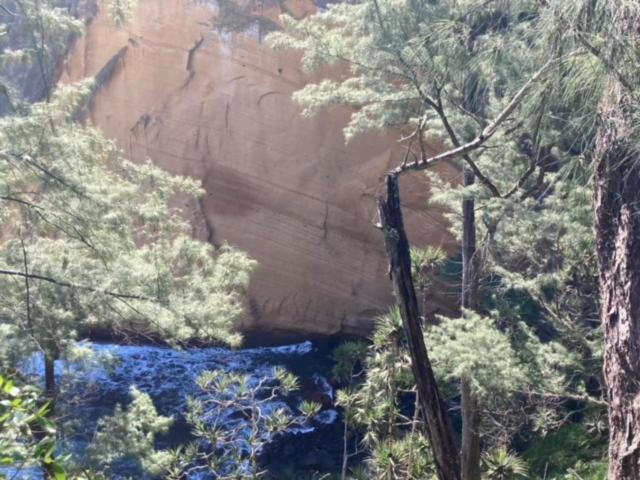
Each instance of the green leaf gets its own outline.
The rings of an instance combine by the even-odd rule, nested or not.
[[[51,469],[53,473],[54,477],[55,480],[66,480],[67,476],[65,471],[60,464],[56,463],[51,464]]]
[[[53,462],[52,455],[55,449],[55,441],[50,439],[44,439],[36,447],[34,453],[37,458],[43,459],[44,463],[49,464]]]

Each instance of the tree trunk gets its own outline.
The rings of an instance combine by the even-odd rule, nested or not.
[[[54,413],[56,396],[55,373],[55,356],[48,354],[44,354],[45,393],[46,404],[49,406],[45,416],[50,418],[54,418]],[[40,464],[45,479],[52,479],[56,478],[53,466],[50,462],[41,461]],[[33,428],[34,436],[39,439],[44,439],[47,435],[42,426],[34,422]]]
[[[462,378],[460,388],[461,396],[462,435],[461,448],[461,474],[462,480],[480,480],[481,472],[480,463],[481,459],[480,438],[480,413],[477,399],[471,388],[467,378]],[[479,291],[478,262],[476,251],[475,201],[471,198],[462,200],[462,268],[461,303],[463,308],[477,310],[479,305],[478,295]],[[466,165],[463,169],[463,186],[471,186],[474,182],[474,174]]]
[[[47,399],[49,406],[49,415],[53,417],[56,394],[55,375],[55,363],[54,365],[55,358],[48,354],[44,354],[45,384],[45,395]]]
[[[346,420],[347,419],[343,419],[344,424],[343,429],[343,447],[342,458],[341,471],[340,480],[347,480],[347,472],[349,455],[348,452],[348,424]]]
[[[608,479],[613,480],[636,480],[640,478],[640,152],[628,141],[630,120],[625,110],[626,101],[619,84],[612,79],[607,88],[608,96],[602,103],[600,112],[603,122],[598,135],[595,154],[594,198],[595,202],[595,235],[598,260],[601,307],[601,318],[604,334],[604,364],[603,373],[607,389],[609,424],[609,464]]]
[[[479,297],[478,259],[476,253],[476,232],[475,209],[475,202],[473,198],[462,200],[462,272],[461,303],[462,307],[468,309],[477,310],[479,306]],[[473,171],[467,167],[463,168],[463,184],[465,187],[473,185],[475,180]]]
[[[421,407],[426,423],[426,428],[433,454],[437,475],[440,480],[460,480],[459,457],[446,411],[442,402],[425,346],[417,300],[412,278],[409,244],[404,228],[400,203],[397,176],[390,174],[386,178],[387,190],[387,199],[380,198],[378,204],[381,226],[384,236],[384,242],[390,265],[389,273],[392,281],[394,294],[398,302],[408,340],[412,369],[416,382]]]
[[[480,423],[480,412],[476,396],[472,392],[469,381],[463,377],[460,384],[461,398],[462,432],[461,453],[461,476],[463,480],[479,480],[481,476],[481,467],[480,462],[481,458],[480,439],[479,431]]]

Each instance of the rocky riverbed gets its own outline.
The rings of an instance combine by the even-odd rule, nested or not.
[[[56,375],[58,383],[64,385],[65,394],[57,401],[57,411],[72,420],[73,427],[66,433],[67,445],[76,455],[81,455],[92,437],[98,417],[113,413],[116,404],[128,405],[131,386],[149,394],[160,414],[173,417],[175,421],[168,434],[158,439],[158,448],[176,447],[191,440],[190,428],[184,420],[187,397],[199,395],[195,379],[205,370],[247,374],[250,383],[273,380],[276,366],[283,368],[299,377],[300,388],[284,402],[274,398],[274,404],[266,408],[284,408],[292,418],[301,418],[299,408],[303,400],[312,400],[322,405],[321,411],[309,420],[298,422],[274,439],[261,454],[260,460],[264,467],[273,472],[291,469],[299,471],[335,470],[340,460],[340,440],[341,430],[339,416],[334,404],[334,392],[329,380],[331,365],[327,348],[307,342],[284,346],[233,350],[222,348],[198,348],[179,350],[157,346],[133,346],[87,342],[83,347],[107,361],[82,366],[78,363],[56,362]],[[112,478],[122,478],[132,475],[136,478],[145,478],[132,462],[122,462],[117,468]],[[24,365],[24,371],[33,375],[43,371],[41,358],[35,357]],[[243,419],[241,404],[223,414],[236,424]],[[278,473],[273,473],[271,478],[280,478]]]

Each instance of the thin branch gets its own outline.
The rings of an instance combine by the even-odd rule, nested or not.
[[[4,151],[0,152],[0,156],[15,168],[20,168],[11,160],[13,159],[18,162],[23,162],[32,167],[32,170],[36,170],[44,174],[44,176],[49,177],[62,185],[81,197],[89,200],[93,200],[88,195],[80,190],[77,186],[73,185],[63,178],[54,173],[47,168],[31,158],[24,153],[16,153]],[[44,135],[44,128],[41,136],[40,145],[42,142],[42,138]]]
[[[559,59],[552,59],[546,63],[528,79],[518,92],[513,97],[501,112],[482,131],[478,136],[469,142],[458,147],[428,158],[423,158],[416,162],[411,162],[396,168],[389,173],[396,176],[409,171],[421,171],[431,167],[435,164],[444,161],[452,160],[459,157],[464,156],[480,147],[487,141],[492,138],[500,126],[518,106],[532,85],[540,79],[550,66]],[[477,167],[473,161],[469,165],[478,177]],[[495,189],[494,195],[500,197],[500,193]],[[573,52],[570,56],[577,52]]]
[[[527,395],[550,399],[556,399],[560,400],[564,399],[569,400],[578,401],[600,406],[607,406],[609,403],[602,399],[593,397],[587,394],[573,394],[568,392],[558,393],[554,393],[531,391],[520,391],[520,393]]]
[[[54,278],[32,273],[15,271],[0,269],[0,275],[15,276],[30,279],[38,280],[54,284],[62,287],[89,291],[104,294],[115,298],[137,300],[151,301],[151,302],[155,301],[154,299],[140,295],[134,295],[102,290],[93,287],[75,284],[60,280]]]
[[[19,14],[10,10],[8,7],[0,3],[0,9],[7,13],[7,14],[15,17],[19,16]]]
[[[43,208],[38,205],[35,204],[19,198],[11,196],[0,195],[0,200],[10,201],[18,203],[22,205],[27,206],[31,208],[43,210]]]
[[[533,173],[540,162],[540,127],[542,124],[542,119],[547,106],[548,95],[545,95],[536,119],[536,123],[533,135],[533,151],[529,159],[529,165],[525,171],[520,177],[509,191],[503,198],[508,198],[522,188],[527,180]],[[544,176],[544,168],[540,168],[542,176],[538,175],[538,179],[541,183]],[[520,198],[522,199],[526,198],[526,196]]]
[[[29,275],[28,261],[27,257],[27,253],[24,241],[22,234],[20,234],[20,239],[23,256],[23,263],[25,272],[25,276],[26,300],[27,322],[28,331],[32,334],[33,332],[33,326],[31,312],[31,305]]]
[[[436,104],[434,100],[424,92],[420,85],[420,83],[415,72],[411,66],[403,56],[401,51],[393,46],[390,35],[384,21],[382,13],[379,5],[378,0],[373,0],[374,5],[379,26],[384,34],[388,37],[390,45],[393,51],[401,65],[405,70],[411,82],[424,103],[435,109]]]
[[[473,172],[476,177],[489,189],[493,196],[500,197],[500,193],[496,186],[485,176],[476,164],[467,153],[462,153],[461,155]],[[455,147],[460,148],[461,145],[455,132],[448,120],[448,118],[445,113],[440,94],[439,94],[436,107],[433,108],[437,113],[451,140]]]
[[[62,220],[63,222],[68,224],[73,231],[72,233],[63,226],[63,225],[55,223],[48,219],[43,212],[46,212],[46,209],[34,203],[12,196],[8,196],[0,195],[0,200],[16,202],[21,205],[34,209],[36,215],[45,223],[62,232],[70,238],[78,240],[94,252],[99,253],[98,249],[82,234],[74,224]],[[84,220],[69,212],[64,212],[81,221]],[[59,217],[59,215],[51,214],[54,217]]]

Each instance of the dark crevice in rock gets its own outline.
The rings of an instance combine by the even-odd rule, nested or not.
[[[119,49],[117,53],[109,59],[109,60],[100,70],[95,76],[95,82],[92,93],[95,94],[111,80],[119,64],[126,54],[128,48],[128,45]]]
[[[200,47],[204,44],[204,36],[201,34],[200,38],[191,49],[189,49],[187,57],[186,69],[190,76],[194,74],[195,72],[193,67],[193,63],[195,55]]]
[[[113,55],[94,77],[94,83],[91,90],[91,94],[86,103],[78,108],[74,116],[76,121],[86,118],[89,113],[96,94],[105,86],[109,83],[115,73],[118,66],[128,50],[128,45],[119,49],[117,53]],[[144,119],[144,127],[146,128],[149,118],[144,118],[149,116],[143,114],[131,130],[135,129]]]
[[[206,214],[206,211],[204,203],[202,199],[198,199],[198,202],[203,219],[204,226],[207,233],[207,242],[214,246],[217,249],[222,246],[216,241],[215,236],[215,230],[213,225],[208,218]]]
[[[329,210],[329,206],[328,202],[325,202],[325,210],[323,222],[321,227],[323,232],[323,239],[326,239],[328,235],[328,222]]]
[[[280,94],[281,95],[286,95],[282,92],[276,91],[270,91],[263,94],[258,98],[257,105],[260,106],[263,99],[268,96]]]

